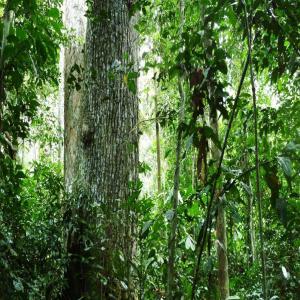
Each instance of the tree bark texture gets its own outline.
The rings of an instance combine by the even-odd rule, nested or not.
[[[94,261],[94,265],[86,264],[82,276],[85,283],[83,294],[93,299],[131,299],[135,296],[131,273],[131,263],[135,248],[134,236],[135,230],[134,196],[137,191],[138,163],[138,99],[129,89],[128,84],[136,84],[130,77],[136,70],[135,60],[136,56],[136,49],[135,45],[136,36],[133,30],[133,22],[130,17],[127,1],[121,0],[95,0],[89,2],[85,55],[85,76],[84,97],[79,106],[79,117],[77,137],[75,173],[77,191],[81,189],[84,193],[88,193],[88,206],[99,205],[96,218],[86,222],[96,222],[99,229],[92,238],[94,248],[86,257]],[[83,216],[89,216],[83,211]]]
[[[67,46],[64,50],[64,69],[63,73],[64,99],[64,163],[65,185],[67,191],[70,191],[73,180],[74,182],[77,147],[79,118],[80,118],[79,110],[80,104],[83,98],[83,82],[82,84],[84,65],[84,41],[86,29],[86,20],[85,13],[86,9],[85,0],[64,0],[64,24],[73,37]],[[75,86],[76,82],[80,85],[80,89]],[[80,68],[75,71],[74,67],[76,65]]]
[[[78,126],[80,119],[80,105],[83,98],[83,86],[76,89],[75,82],[79,83],[83,75],[82,71],[84,68],[84,43],[86,24],[86,19],[84,15],[86,9],[85,0],[64,0],[63,13],[64,11],[64,24],[72,36],[72,38],[61,54],[63,57],[63,73],[62,80],[64,103],[64,167],[65,189],[70,195],[75,181],[77,165],[78,139],[79,139]],[[82,277],[83,269],[80,258],[82,253],[82,243],[80,242],[81,230],[74,225],[70,226],[74,221],[74,216],[79,212],[73,207],[73,203],[69,203],[69,198],[67,196],[65,206],[65,214],[70,211],[70,216],[67,220],[64,239],[66,244],[66,250],[69,256],[69,261],[65,273],[66,286],[63,292],[63,299],[79,299],[83,294],[85,290],[85,282]],[[75,65],[78,66],[77,71],[73,70]]]
[[[138,99],[128,88],[129,83],[136,84],[134,79],[129,79],[136,69],[136,49],[135,45],[136,35],[133,30],[133,22],[129,15],[129,8],[126,0],[94,0],[88,2],[85,54],[82,56],[82,48],[77,45],[65,52],[66,63],[65,71],[68,76],[71,71],[78,80],[70,87],[66,75],[65,92],[65,131],[65,168],[66,185],[77,198],[77,208],[72,210],[72,221],[76,216],[79,220],[75,231],[68,235],[68,250],[71,257],[67,280],[70,295],[65,295],[72,299],[134,299],[134,290],[131,272],[131,261],[135,251],[135,222],[134,203],[137,195],[138,163]],[[67,5],[78,9],[83,1],[68,0]],[[71,69],[75,62],[81,68]],[[85,33],[77,28],[79,37]],[[80,8],[79,15],[83,16],[85,11]],[[81,88],[76,91],[76,84],[81,83]],[[84,24],[81,18],[76,24]],[[84,72],[79,71],[84,64]]]

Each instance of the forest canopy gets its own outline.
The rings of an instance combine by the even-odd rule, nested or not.
[[[61,0],[0,0],[0,300],[11,300],[152,299],[228,300],[232,299],[297,300],[300,293],[300,2],[295,0]]]

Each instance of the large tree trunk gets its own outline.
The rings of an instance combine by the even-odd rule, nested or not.
[[[75,84],[79,82],[82,77],[82,72],[84,68],[84,42],[86,28],[85,7],[85,0],[64,0],[64,22],[66,27],[74,37],[62,52],[63,60],[63,73],[62,82],[64,98],[64,165],[65,189],[67,193],[71,194],[72,190],[72,186],[75,181],[77,159],[76,161],[77,148],[79,147],[78,136],[78,125],[80,117],[80,104],[83,98],[83,86],[76,88]],[[80,258],[81,254],[80,243],[80,232],[76,229],[76,235],[71,231],[77,225],[71,226],[69,225],[75,223],[73,219],[77,211],[72,207],[74,203],[69,203],[70,197],[67,196],[65,206],[66,216],[69,212],[70,216],[66,221],[66,234],[65,239],[66,245],[66,249],[70,258],[65,273],[66,288],[63,293],[63,299],[79,299],[84,292],[85,288],[85,283],[81,275],[82,269]],[[77,71],[74,70],[74,66],[78,66]]]
[[[74,131],[68,127],[66,133],[70,148],[66,152],[66,158],[72,159],[72,164],[68,162],[70,169],[66,169],[66,184],[72,187],[72,192],[77,193],[79,208],[76,214],[86,222],[80,222],[76,233],[69,237],[68,242],[77,275],[69,282],[70,290],[76,289],[76,284],[80,286],[79,297],[87,297],[91,299],[133,299],[134,290],[131,273],[131,263],[135,248],[134,236],[135,232],[135,219],[134,206],[137,188],[138,168],[138,99],[128,88],[136,84],[134,80],[136,68],[135,64],[136,52],[134,45],[136,36],[133,31],[133,23],[129,16],[128,2],[124,0],[95,0],[89,2],[87,32],[86,37],[84,83],[84,98],[80,98],[69,111],[78,109],[74,115],[76,119],[71,121]],[[89,237],[92,242],[89,250],[85,237]],[[76,259],[81,255],[85,261]],[[68,140],[74,138],[75,148],[73,143]],[[81,200],[83,194],[86,200]],[[89,226],[94,223],[98,226]]]
[[[86,28],[86,20],[85,13],[86,9],[85,0],[64,0],[64,22],[67,29],[69,30],[73,37],[62,53],[64,61],[63,63],[64,67],[62,82],[63,80],[64,104],[64,163],[65,185],[67,191],[71,191],[71,187],[75,174],[75,170],[78,136],[78,127],[80,115],[79,107],[83,97],[83,84],[82,84],[84,65],[84,43]],[[76,83],[81,85],[76,88]]]

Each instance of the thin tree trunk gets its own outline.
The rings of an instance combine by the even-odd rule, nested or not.
[[[248,214],[249,212],[248,225],[249,242],[250,252],[249,250],[250,261],[252,265],[254,263],[256,258],[255,247],[255,231],[253,221],[253,195],[250,195],[248,199]],[[249,186],[251,189],[252,191],[252,188],[250,180],[249,181]]]
[[[215,299],[216,294],[215,291],[215,287],[213,275],[213,264],[212,266],[213,261],[211,255],[212,244],[211,229],[211,223],[208,227],[207,247],[208,256],[208,260],[210,261],[210,267],[208,273],[208,299],[212,300]]]
[[[181,77],[179,84],[180,96],[181,100],[179,116],[179,121],[177,141],[176,152],[176,163],[174,177],[174,185],[172,201],[172,206],[173,216],[171,220],[171,224],[170,225],[171,229],[169,237],[168,248],[169,255],[168,264],[167,292],[167,299],[174,299],[174,295],[176,291],[175,282],[175,262],[176,240],[178,220],[177,214],[178,200],[180,177],[181,148],[182,150],[182,133],[181,124],[183,120],[184,116],[184,109],[185,97],[183,89],[183,80]]]
[[[218,199],[214,199],[218,207],[217,212],[216,227],[217,249],[218,271],[218,283],[220,295],[220,300],[226,300],[229,296],[229,279],[228,268],[227,245],[226,222],[226,214],[224,208],[223,197]],[[211,106],[209,117],[210,119],[210,124],[217,138],[219,129],[217,111],[215,106]],[[202,1],[200,1],[201,17],[201,21],[204,32],[204,42],[203,40],[204,47],[207,47],[208,42],[207,35],[207,29],[205,26],[205,14],[206,4]],[[212,158],[215,162],[217,169],[221,156],[221,151],[212,141],[211,146],[211,154]],[[208,56],[211,56],[211,53],[207,53]],[[218,193],[216,190],[216,196]],[[213,101],[213,99],[210,100]]]
[[[226,225],[226,216],[223,204],[221,201],[218,210],[218,212],[216,228],[217,244],[218,266],[218,277],[220,293],[220,300],[226,300],[229,296],[229,280],[228,269],[227,248]]]
[[[217,247],[218,269],[218,278],[220,297],[221,300],[226,300],[229,296],[229,281],[228,268],[227,247],[226,224],[226,217],[223,200],[219,198],[217,202],[218,207],[217,214],[216,227]],[[211,126],[217,137],[218,135],[218,124],[217,111],[211,110],[210,117]],[[212,142],[212,157],[216,164],[220,161],[220,150]]]
[[[176,244],[176,240],[178,221],[177,212],[180,177],[181,150],[182,148],[182,123],[184,119],[185,94],[184,91],[184,78],[181,74],[178,84],[180,97],[180,108],[178,120],[178,132],[176,150],[176,161],[174,177],[174,184],[172,202],[172,206],[173,216],[171,220],[169,237],[168,244],[168,262],[167,285],[167,299],[171,300],[175,299],[176,290],[175,281],[176,274],[175,273]],[[182,33],[184,21],[184,12],[185,4],[184,0],[180,0],[180,14],[181,16],[180,33]]]
[[[247,208],[246,229],[247,235],[246,240],[247,238],[246,243],[248,254],[248,264],[251,265],[254,263],[255,259],[255,231],[253,221],[253,200],[254,196],[250,177],[249,173],[245,178],[245,184],[247,184],[248,188],[246,192],[247,200]],[[247,169],[248,167],[248,154],[245,148],[244,150],[245,154],[243,159],[242,162],[242,168]],[[247,136],[247,129],[245,125],[244,130],[244,135]]]
[[[197,180],[194,179],[198,177],[194,175],[197,175],[197,152],[193,150],[192,155],[192,166],[191,170],[192,178],[192,185],[193,189],[196,189],[197,187]]]
[[[158,193],[161,193],[162,189],[161,167],[161,156],[160,137],[160,127],[158,119],[158,113],[157,94],[157,89],[155,86],[155,91],[156,91],[154,99],[155,103],[155,113],[156,137],[156,145],[157,163],[157,185]]]
[[[264,241],[263,230],[262,202],[261,194],[260,175],[259,152],[258,127],[258,117],[257,104],[255,83],[254,72],[252,62],[252,45],[253,41],[252,34],[252,28],[249,22],[248,14],[247,10],[246,3],[244,3],[245,7],[245,11],[248,41],[249,58],[250,74],[250,78],[252,91],[253,105],[254,124],[255,146],[255,154],[256,176],[256,198],[258,203],[259,221],[259,226],[260,248],[261,263],[262,273],[262,282],[263,298],[266,299],[268,298],[267,282],[266,269],[266,261]]]
[[[248,263],[250,266],[254,263],[256,258],[255,247],[255,230],[253,220],[253,201],[254,195],[252,186],[251,181],[250,174],[248,174],[245,178],[245,183],[249,188],[250,189],[246,191],[247,199],[247,208],[246,206],[247,212],[246,228],[247,236],[247,240],[246,244],[248,253]],[[249,160],[247,149],[245,148],[244,150],[245,154],[242,160],[242,168],[246,169],[248,168]],[[244,128],[244,134],[246,138],[248,136],[247,131],[247,123],[245,123]]]

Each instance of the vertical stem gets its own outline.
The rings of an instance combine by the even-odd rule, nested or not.
[[[179,80],[179,85],[180,97],[181,105],[179,115],[179,120],[177,141],[176,152],[176,164],[174,178],[174,185],[172,201],[173,199],[172,208],[174,214],[171,223],[171,231],[169,237],[168,247],[169,251],[168,267],[167,298],[168,300],[174,299],[175,285],[174,287],[175,275],[175,258],[176,242],[176,238],[178,219],[177,215],[178,199],[179,188],[180,176],[180,166],[182,143],[182,129],[181,127],[184,115],[184,110],[185,96],[183,90],[183,80],[181,77]]]
[[[161,176],[161,157],[160,138],[160,127],[158,119],[158,113],[157,94],[157,90],[155,86],[155,98],[154,96],[155,104],[155,116],[156,134],[156,145],[157,163],[157,185],[158,193],[161,193],[162,189]]]
[[[224,207],[223,198],[216,198],[215,200],[218,206],[217,213],[216,227],[217,247],[218,271],[218,285],[220,293],[220,300],[226,300],[229,296],[229,281],[228,268],[227,247],[226,224],[226,215]],[[216,109],[211,108],[210,117],[211,128],[213,129],[216,136],[218,136],[218,122],[217,113]],[[220,160],[221,154],[220,150],[212,143],[211,149],[212,155],[213,160],[216,161],[216,166]]]
[[[221,200],[218,205],[219,205],[217,216],[216,232],[218,244],[217,242],[218,271],[218,279],[220,294],[220,300],[226,300],[229,296],[229,281],[228,268],[227,247],[226,224],[226,216],[223,201]]]
[[[236,113],[240,95],[245,78],[249,63],[249,52],[243,68],[243,70],[237,92],[232,110],[225,135],[218,167],[215,178],[214,179],[209,201],[206,214],[206,218],[203,226],[203,230],[200,230],[197,239],[197,245],[198,251],[194,268],[194,273],[192,285],[191,300],[195,299],[196,289],[197,282],[198,284],[200,264],[204,248],[206,238],[207,234],[208,224],[210,221],[213,201],[215,197],[215,193],[217,184],[217,181],[221,174],[221,168],[227,145],[230,132]]]
[[[178,220],[177,215],[178,199],[180,175],[180,166],[182,143],[182,123],[184,118],[185,95],[183,85],[184,87],[184,77],[181,73],[179,80],[178,85],[180,97],[180,108],[178,120],[179,122],[178,127],[178,131],[176,151],[176,163],[174,177],[174,185],[172,201],[173,216],[170,227],[171,227],[168,244],[168,263],[167,286],[167,300],[174,300],[175,290],[175,267],[176,237]],[[180,31],[180,37],[183,31],[184,17],[184,0],[180,0],[180,14],[181,18]]]
[[[4,9],[3,22],[3,30],[1,47],[0,60],[0,131],[2,131],[3,130],[2,125],[3,127],[2,121],[3,123],[2,117],[3,119],[3,111],[5,103],[6,98],[5,89],[5,84],[4,79],[5,81],[4,62],[4,50],[6,46],[7,40],[7,38],[9,34],[11,24],[13,13],[14,12],[9,10],[10,2],[11,1],[7,1],[7,2]]]
[[[212,300],[214,296],[215,298],[215,295],[214,290],[215,292],[214,283],[213,272],[213,268],[212,266],[209,270],[208,275],[208,299]],[[208,228],[208,232],[207,245],[208,259],[212,260],[211,259],[212,239],[211,232],[211,224],[209,224]]]
[[[253,265],[253,264],[255,260],[255,232],[253,222],[253,191],[251,181],[249,173],[245,178],[245,184],[247,184],[249,188],[249,191],[245,194],[247,194],[247,205],[246,210],[247,208],[246,225],[247,239],[246,244],[248,248],[247,250],[248,252],[248,264],[249,266]],[[242,167],[243,169],[247,169],[248,165],[248,153],[246,148],[244,148],[245,155],[244,156],[242,163]],[[248,137],[247,131],[247,127],[245,124],[244,129],[244,136]]]
[[[255,238],[253,222],[253,196],[251,193],[248,198],[248,211],[249,215],[248,220],[248,226],[247,231],[248,229],[248,234],[249,252],[249,260],[250,264],[253,264],[255,260]],[[249,186],[252,192],[251,182],[249,177],[248,183],[249,181]]]
[[[260,179],[259,155],[258,128],[258,123],[257,118],[258,120],[257,106],[256,91],[255,87],[254,74],[252,62],[252,32],[251,28],[249,24],[247,9],[246,4],[244,4],[245,6],[246,23],[247,27],[248,36],[249,61],[250,69],[250,75],[252,91],[253,101],[254,124],[255,140],[255,148],[256,182],[256,192],[258,204],[259,218],[259,226],[260,248],[260,252],[262,268],[262,272],[263,280],[262,284],[263,290],[263,295],[264,299],[267,299],[267,294],[266,273],[265,254],[263,233],[262,208],[261,192]]]

